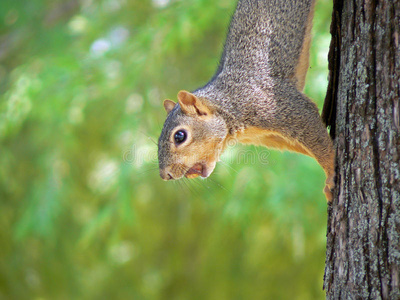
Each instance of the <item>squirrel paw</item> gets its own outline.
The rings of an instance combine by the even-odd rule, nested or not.
[[[333,196],[333,189],[329,188],[327,184],[324,189],[324,191],[326,198],[328,202],[332,202]]]
[[[334,175],[333,175],[328,178],[327,177],[326,184],[324,190],[325,195],[328,202],[332,202],[333,194],[333,190],[335,185],[334,180]]]

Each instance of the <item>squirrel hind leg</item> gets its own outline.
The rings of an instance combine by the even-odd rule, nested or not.
[[[299,91],[303,91],[305,84],[306,75],[309,67],[309,53],[311,42],[311,33],[312,25],[314,10],[315,1],[312,1],[312,5],[311,9],[307,18],[307,22],[305,26],[305,30],[303,42],[300,54],[296,65],[295,70],[294,78],[297,90]]]

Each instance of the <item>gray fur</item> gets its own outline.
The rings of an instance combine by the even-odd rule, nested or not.
[[[194,95],[214,111],[215,117],[221,121],[218,130],[224,126],[231,137],[244,132],[248,128],[252,127],[274,133],[283,138],[281,149],[289,149],[310,155],[315,158],[324,169],[328,177],[326,192],[329,199],[329,191],[333,186],[333,163],[334,157],[332,143],[322,122],[315,104],[299,90],[302,86],[299,82],[304,81],[308,65],[308,40],[313,11],[313,0],[239,0],[236,10],[232,18],[219,67],[211,80],[205,86],[194,91]],[[193,116],[184,116],[178,103],[169,114],[159,140],[160,173],[168,164],[164,161],[171,160],[171,152],[166,143],[174,129],[187,122]],[[207,137],[214,138],[213,129],[209,129],[197,142],[202,143]],[[298,68],[303,59],[304,70],[300,73]],[[202,125],[193,126],[193,133],[197,132]],[[293,149],[292,145],[300,145],[297,149]],[[198,119],[199,124],[204,121]],[[306,54],[302,55],[304,49]]]

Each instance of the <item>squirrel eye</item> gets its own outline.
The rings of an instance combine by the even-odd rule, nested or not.
[[[186,140],[187,136],[186,132],[184,130],[181,130],[177,131],[174,135],[174,140],[177,144],[181,144],[182,143]]]

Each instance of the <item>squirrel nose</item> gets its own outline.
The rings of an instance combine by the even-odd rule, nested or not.
[[[166,181],[171,180],[173,179],[172,175],[164,169],[162,170],[160,170],[160,177],[164,180]]]

